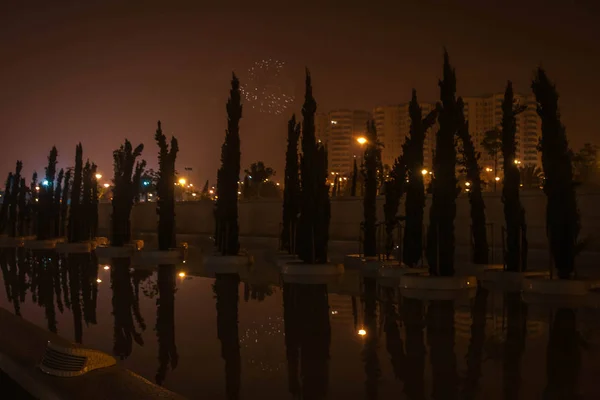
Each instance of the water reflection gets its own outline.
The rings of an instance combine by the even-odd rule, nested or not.
[[[133,277],[130,272],[130,258],[114,258],[112,262],[111,274],[112,302],[114,321],[114,339],[113,354],[123,360],[131,356],[134,340],[138,345],[143,346],[144,342],[141,333],[147,328],[141,315],[139,307],[139,287],[142,280],[140,275],[143,273],[133,273]],[[134,323],[134,317],[140,330],[138,331]]]
[[[406,334],[406,374],[404,388],[404,392],[409,400],[421,400],[426,399],[424,378],[425,370],[425,362],[426,350],[424,338],[424,328],[425,326],[423,301],[416,299],[402,298],[402,311]]]
[[[576,310],[561,308],[555,312],[549,334],[549,340],[547,348],[546,363],[547,385],[544,391],[544,399],[577,399],[582,397],[578,395],[579,378],[582,360],[581,349],[589,347],[578,331],[577,327]]]
[[[284,283],[283,294],[286,351],[288,366],[288,387],[293,398],[312,399],[323,399],[327,396],[329,381],[329,366],[331,335],[327,286],[323,284],[304,284]]]
[[[383,327],[385,333],[386,349],[389,355],[395,379],[404,380],[405,376],[406,362],[406,356],[404,350],[404,345],[400,330],[402,322],[398,311],[398,307],[395,303],[395,290],[387,288],[384,292],[384,301],[383,306],[384,322]]]
[[[174,309],[176,286],[176,274],[175,265],[160,265],[158,271],[158,299],[156,300],[157,310],[157,316],[155,329],[158,341],[158,354],[159,366],[155,378],[157,384],[162,385],[166,377],[167,371],[170,366],[173,371],[177,367],[179,358],[175,341],[175,320]]]
[[[16,316],[21,316],[21,304],[25,299],[25,294],[28,287],[25,277],[26,268],[23,262],[24,256],[24,250],[19,248],[19,257],[17,257],[17,249],[8,249],[0,251],[0,269],[2,273],[7,299],[12,305]]]
[[[228,399],[238,399],[240,391],[241,365],[238,323],[238,302],[239,298],[238,289],[240,279],[238,274],[216,274],[215,282],[213,288],[216,298],[217,322],[217,330],[218,338],[221,343],[221,355],[225,362],[225,371],[226,393]]]
[[[364,335],[363,360],[366,377],[365,386],[366,395],[368,399],[376,399],[378,396],[378,385],[381,374],[381,370],[377,353],[378,347],[377,307],[377,299],[376,282],[374,278],[364,278],[363,282],[364,292],[364,320],[366,335]]]
[[[518,398],[521,386],[521,361],[525,348],[527,332],[527,305],[522,301],[520,292],[508,292],[504,294],[504,306],[506,313],[506,338],[504,347],[503,368],[503,394],[505,399],[511,399]]]
[[[260,284],[244,283],[244,301],[247,302],[251,299],[259,302],[264,301],[266,297],[273,295],[274,291],[273,287],[268,284]]]
[[[471,316],[472,320],[471,329],[471,335],[467,355],[467,374],[464,383],[464,399],[475,399],[479,391],[479,383],[482,373],[483,351],[485,340],[486,319],[487,307],[487,302],[489,291],[480,285],[477,290],[475,298],[471,306]]]
[[[432,399],[454,399],[458,398],[458,380],[456,356],[454,352],[455,338],[454,313],[454,302],[451,300],[431,300],[427,312],[427,338],[430,349],[430,359],[432,375]]]

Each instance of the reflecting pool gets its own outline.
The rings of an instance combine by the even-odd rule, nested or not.
[[[253,269],[238,274],[208,274],[200,264],[201,252],[193,247],[185,264],[135,268],[129,259],[98,260],[94,255],[59,256],[54,253],[33,253],[20,249],[0,252],[0,306],[65,338],[113,355],[122,366],[191,399],[277,399],[294,398],[317,399],[551,399],[600,398],[600,359],[595,352],[600,341],[600,311],[591,308],[569,309],[526,304],[519,293],[505,293],[479,288],[473,299],[426,301],[404,298],[398,288],[382,286],[375,278],[364,277],[355,271],[347,271],[338,283],[328,285],[283,283],[274,260],[260,256]]]

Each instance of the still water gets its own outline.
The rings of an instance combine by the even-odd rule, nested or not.
[[[200,253],[192,248],[186,265],[134,268],[128,260],[99,260],[92,256],[59,257],[54,253],[33,254],[21,249],[0,252],[1,280],[0,306],[70,340],[114,355],[122,366],[191,399],[277,399],[294,398],[317,399],[541,399],[600,399],[598,344],[600,340],[600,311],[593,309],[560,309],[524,304],[519,293],[504,293],[479,289],[474,299],[458,301],[424,301],[404,298],[397,289],[379,286],[376,280],[348,270],[340,282],[333,285],[282,284],[275,263],[261,258],[253,270],[239,276],[226,274],[211,277],[201,268]]]

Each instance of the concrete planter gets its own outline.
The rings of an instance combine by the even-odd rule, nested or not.
[[[299,260],[297,255],[282,252],[277,254],[276,254],[275,258],[277,267],[282,268],[286,263]]]
[[[456,275],[467,276],[475,276],[482,279],[484,273],[488,271],[504,271],[504,264],[476,264],[470,263],[462,266],[457,266],[456,271]]]
[[[35,236],[15,237],[9,237],[5,235],[2,237],[0,237],[0,248],[8,248],[23,247],[25,242],[26,241],[35,240],[36,238]]]
[[[581,307],[598,307],[598,289],[600,286],[600,281],[596,280],[575,279],[571,280],[550,279],[543,277],[538,279],[530,278],[524,279],[522,283],[522,296],[524,301],[530,304],[552,307],[578,308]]]
[[[358,254],[349,254],[344,257],[344,261],[343,264],[345,269],[357,269],[361,267],[363,263],[363,259],[362,255]]]
[[[126,245],[122,247],[106,246],[97,247],[95,251],[97,256],[100,258],[128,258],[133,256],[138,250],[137,244],[132,243]]]
[[[339,282],[340,278],[344,271],[344,266],[341,264],[330,263],[324,264],[307,264],[300,261],[295,262],[287,262],[282,268],[282,278],[285,283],[312,284],[331,284]]]
[[[89,253],[97,247],[94,241],[89,242],[73,243],[56,243],[56,251],[61,254],[82,254]]]
[[[398,279],[403,277],[407,274],[427,274],[429,270],[428,268],[424,267],[411,268],[404,264],[388,264],[384,263],[384,265],[379,269],[378,273],[379,277],[384,278],[394,278]]]
[[[400,280],[400,286],[402,295],[408,298],[413,298],[423,300],[455,300],[468,299],[475,296],[477,285],[477,279],[473,276],[459,276],[447,277],[431,276],[423,274],[405,274]]]
[[[55,249],[57,244],[57,240],[55,239],[50,239],[48,240],[28,240],[24,242],[24,246],[26,249],[33,250],[51,250]]]
[[[500,270],[484,270],[482,275],[479,278],[487,289],[495,289],[511,291],[520,291],[522,288],[523,280],[526,278],[541,278],[550,276],[548,271],[537,271],[515,272]]]
[[[154,250],[140,251],[134,254],[132,263],[135,265],[149,265],[172,264],[176,264],[180,263],[184,260],[185,256],[185,249],[181,248],[177,248],[164,251]]]
[[[237,255],[227,255],[215,254],[204,256],[203,263],[204,261],[204,266],[212,272],[219,273],[237,273],[240,267],[246,267],[252,265],[254,261],[253,257],[244,252],[241,252]],[[233,268],[236,272],[228,272]]]

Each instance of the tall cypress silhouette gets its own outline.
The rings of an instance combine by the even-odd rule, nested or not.
[[[364,154],[364,162],[365,166],[363,172],[365,180],[365,191],[363,201],[364,227],[364,255],[367,257],[372,257],[377,255],[377,250],[376,235],[377,237],[376,226],[377,220],[376,216],[377,178],[377,169],[379,165],[380,157],[380,150],[378,142],[376,128],[374,119],[367,122],[367,143]]]
[[[516,116],[525,110],[526,106],[515,105],[512,82],[508,81],[506,88],[502,105],[503,114],[502,121],[502,148],[504,179],[502,191],[502,200],[504,204],[504,210],[506,229],[506,243],[505,262],[507,271],[518,271],[526,269],[527,251],[527,245],[525,219],[525,210],[521,204],[519,195],[520,183],[520,173],[516,163],[516,137],[517,125]]]
[[[358,173],[358,169],[356,159],[355,157],[353,160],[353,170],[351,180],[351,190],[350,194],[353,198],[354,197],[356,196],[356,192]]]
[[[427,132],[435,123],[438,113],[437,108],[429,113],[424,119],[422,115],[422,109],[418,102],[416,91],[413,88],[411,101],[409,105],[409,113],[411,121],[410,134],[403,146],[403,155],[406,166],[408,181],[406,185],[405,216],[405,231],[403,237],[403,262],[407,265],[412,267],[417,265],[423,254],[423,219],[425,204],[425,194],[424,177],[422,173],[424,166],[424,144]]]
[[[5,182],[4,198],[5,198],[0,209],[0,233],[3,233],[7,231],[9,215],[10,202],[5,199],[10,198],[13,182],[13,173],[9,172],[8,176]]]
[[[386,235],[385,250],[386,258],[389,258],[395,246],[393,233],[399,223],[397,215],[401,199],[404,193],[406,182],[406,167],[404,155],[395,160],[395,162],[389,175],[389,179],[384,184],[384,191],[385,197],[384,212]]]
[[[329,233],[330,211],[329,186],[326,181],[327,177],[327,152],[324,146],[316,140],[315,131],[315,115],[317,108],[317,104],[313,96],[311,76],[307,68],[305,84],[305,100],[302,111],[303,116],[302,133],[301,182],[301,200],[300,215],[297,227],[297,253],[300,259],[306,263],[315,264],[327,263]]]
[[[242,117],[242,109],[240,87],[239,81],[235,74],[232,74],[230,94],[226,107],[228,117],[225,138],[221,152],[221,165],[217,175],[217,200],[215,213],[216,221],[216,247],[224,255],[237,255],[239,251],[238,198],[238,184],[240,172],[241,153],[240,146],[239,123]]]
[[[60,237],[61,233],[61,218],[60,220],[61,214],[61,201],[62,187],[64,176],[64,169],[60,169],[57,177],[54,195],[54,208],[53,213],[55,214],[55,218],[54,237]]]
[[[69,209],[68,237],[69,243],[77,242],[82,240],[81,227],[82,220],[81,211],[82,175],[83,173],[83,163],[82,146],[80,142],[76,147],[75,166],[73,176],[73,184],[71,192],[71,199]]]
[[[521,361],[525,348],[527,329],[527,305],[522,301],[520,292],[508,292],[504,294],[504,300],[506,312],[506,338],[504,355],[503,360],[503,395],[504,399],[518,399],[522,381],[521,374]]]
[[[580,231],[580,217],[577,205],[573,172],[572,161],[569,150],[565,127],[561,122],[558,104],[558,94],[555,87],[542,68],[538,68],[531,86],[537,100],[537,111],[542,123],[541,151],[545,180],[543,189],[547,197],[546,222],[550,250],[560,279],[568,279],[574,270],[575,258],[578,251],[578,238]]]
[[[466,172],[466,177],[470,183],[468,194],[470,204],[471,226],[472,260],[473,264],[487,264],[489,260],[489,248],[487,238],[485,207],[482,193],[481,170],[479,163],[480,153],[476,151],[469,130],[469,125],[464,116],[464,101],[459,97],[457,101],[457,105],[456,114],[458,122],[457,134],[461,144],[461,162]]]
[[[453,300],[432,300],[429,305],[427,313],[427,332],[428,342],[430,346],[430,356],[432,380],[432,399],[458,399],[458,378],[456,356],[454,351],[455,341],[454,310],[454,305]]]
[[[294,114],[288,123],[287,143],[283,201],[283,208],[281,240],[282,250],[286,250],[292,255],[295,249],[296,227],[299,209],[300,191],[298,156],[298,141],[300,136],[301,128],[300,124],[295,122],[297,121]]]
[[[159,217],[158,228],[158,232],[159,250],[166,250],[176,247],[175,212],[175,162],[178,151],[179,151],[177,138],[173,137],[171,139],[170,150],[167,143],[166,136],[162,133],[161,122],[158,121],[155,139],[159,148],[159,165],[157,189],[158,199],[156,211]]]
[[[479,391],[479,381],[482,375],[483,351],[483,347],[485,343],[485,334],[488,290],[480,286],[477,289],[476,297],[471,306],[471,316],[472,320],[471,331],[471,336],[467,356],[467,373],[464,386],[464,391],[463,395],[464,399],[476,399]]]
[[[54,200],[54,190],[56,170],[57,158],[58,155],[56,147],[53,147],[48,157],[48,165],[45,171],[45,178],[40,186],[39,205],[37,231],[37,240],[44,240],[52,238],[55,232],[55,220],[56,216]]]
[[[141,156],[143,149],[143,144],[138,145],[134,150],[129,140],[125,140],[125,143],[118,149],[113,152],[114,166],[114,183],[112,204],[113,208],[111,224],[111,245],[121,247],[131,241],[131,232],[130,215],[134,200],[140,189],[141,176],[146,165],[144,160],[136,162],[136,159]]]
[[[19,210],[18,206],[18,202],[21,189],[21,180],[22,162],[17,160],[14,176],[13,174],[12,185],[9,195],[5,197],[4,201],[8,203],[9,207],[8,214],[8,234],[11,238],[17,236],[17,226]]]
[[[424,376],[426,349],[425,345],[424,330],[425,324],[423,312],[423,304],[421,300],[407,298],[403,298],[402,305],[402,319],[405,327],[406,335],[406,374],[404,388],[404,392],[409,400],[426,400]]]
[[[432,203],[430,209],[430,221],[427,238],[427,257],[431,275],[454,276],[454,256],[455,244],[454,221],[456,214],[457,180],[455,174],[456,157],[455,138],[457,132],[456,111],[457,107],[455,95],[456,89],[456,83],[455,70],[450,66],[448,53],[444,51],[443,79],[439,81],[440,90],[441,108],[439,114],[439,129],[437,133],[436,148],[434,159],[434,179],[432,185]]]

